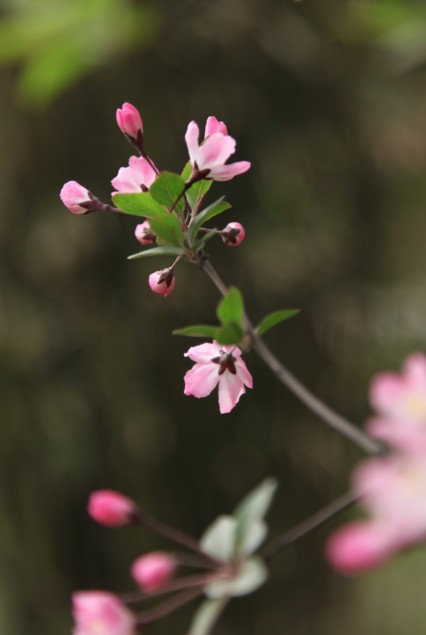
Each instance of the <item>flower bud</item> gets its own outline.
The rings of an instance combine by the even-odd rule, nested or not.
[[[176,566],[174,558],[165,552],[153,552],[137,558],[131,568],[131,573],[133,578],[140,588],[146,592],[151,592],[161,590],[173,576]]]
[[[171,293],[175,287],[175,279],[173,269],[169,268],[151,273],[149,277],[149,285],[152,291],[165,297]]]
[[[124,103],[121,109],[117,109],[116,114],[116,118],[117,124],[122,133],[134,140],[140,141],[142,139],[143,129],[142,119],[138,110],[130,103]]]
[[[75,627],[73,631],[73,635],[92,635],[96,633],[108,635],[136,635],[136,618],[134,615],[116,595],[106,592],[93,590],[95,591],[84,591],[75,592],[72,597],[73,609],[73,614],[75,622]]]
[[[155,243],[156,239],[156,234],[152,230],[150,226],[149,221],[145,220],[144,222],[137,225],[135,229],[135,236],[138,241],[143,245],[151,244]]]
[[[63,203],[72,213],[81,215],[89,213],[91,211],[95,211],[97,199],[93,196],[89,190],[75,181],[70,181],[65,183],[60,192],[60,197]]]
[[[132,500],[113,490],[99,490],[92,493],[90,496],[87,509],[89,515],[96,521],[101,524],[109,526],[119,526],[129,524],[133,522],[137,514],[137,506]]]
[[[221,233],[222,239],[225,245],[232,247],[238,246],[245,238],[245,232],[244,228],[240,223],[236,222],[232,222],[227,225]]]

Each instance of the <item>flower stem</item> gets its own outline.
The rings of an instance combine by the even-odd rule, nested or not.
[[[358,501],[358,497],[351,493],[348,493],[335,500],[292,528],[276,538],[272,542],[267,545],[263,551],[262,556],[265,560],[269,560],[276,556],[280,551],[293,544],[354,504]]]
[[[200,588],[206,586],[207,584],[215,579],[215,573],[210,571],[207,573],[193,575],[180,578],[170,581],[167,585],[162,586],[159,590],[152,591],[148,593],[144,593],[143,591],[132,592],[121,595],[121,598],[124,602],[129,604],[143,601],[152,598],[156,596],[186,589]]]
[[[253,348],[264,362],[283,384],[290,390],[312,411],[316,414],[332,428],[356,444],[369,454],[373,455],[380,454],[383,450],[381,445],[353,424],[330,408],[307,389],[274,355],[259,336],[255,332],[249,318],[245,316],[246,327]],[[227,287],[207,258],[200,263],[202,268],[223,296],[227,293]]]
[[[144,612],[138,616],[137,623],[140,626],[148,624],[158,620],[171,613],[190,602],[202,594],[203,590],[199,588],[193,589],[174,596],[169,600],[151,610]]]

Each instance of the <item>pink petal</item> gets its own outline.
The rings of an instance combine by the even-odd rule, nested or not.
[[[403,420],[392,420],[375,418],[368,421],[366,429],[370,435],[385,442],[400,452],[406,453],[412,456],[426,456],[426,428]]]
[[[403,409],[403,405],[406,389],[406,385],[402,378],[393,373],[381,373],[372,380],[370,386],[370,401],[373,407],[381,414],[392,416],[398,410]]]
[[[342,573],[347,574],[353,574],[360,573],[375,567],[385,562],[391,556],[393,549],[392,542],[386,532],[383,528],[379,528],[372,523],[366,522],[356,522],[341,528],[331,536],[326,547],[326,551],[328,559],[335,568]]]
[[[156,178],[156,173],[147,160],[143,157],[132,156],[129,160],[129,166],[127,167],[120,168],[118,175],[110,182],[116,190],[121,193],[125,193],[142,192],[142,185],[149,189],[150,186]]]
[[[217,165],[223,165],[228,158],[235,152],[236,142],[232,137],[223,135],[218,133],[215,133],[207,138],[201,146],[198,151],[195,159],[200,170],[205,169],[211,169]]]
[[[208,176],[212,179],[218,181],[224,181],[231,180],[232,178],[249,170],[251,166],[251,163],[247,161],[242,161],[240,162],[235,162],[228,165],[218,165],[212,168]]]
[[[185,136],[185,140],[190,158],[191,163],[195,163],[199,147],[198,139],[199,141],[199,128],[195,121],[189,123]]]
[[[229,413],[235,406],[239,400],[240,397],[245,391],[243,383],[239,376],[226,370],[220,378],[219,387],[219,409],[221,414]]]
[[[249,372],[245,363],[241,358],[236,359],[235,363],[237,374],[245,385],[249,388],[253,388],[253,379],[251,373]]]
[[[202,398],[207,396],[211,393],[218,383],[220,378],[219,373],[219,365],[212,363],[200,364],[196,363],[194,367],[187,372],[184,377],[185,386],[184,391],[184,395],[191,395],[198,398]]]
[[[205,130],[205,138],[213,134],[218,133],[225,135],[229,134],[228,133],[226,125],[213,116],[209,116],[206,123]]]
[[[426,356],[421,353],[414,353],[405,360],[403,367],[403,373],[409,382],[426,392]]]
[[[221,350],[222,350],[221,346],[214,342],[212,343],[206,343],[196,346],[190,348],[184,355],[185,357],[189,357],[192,361],[200,363],[206,363],[211,362],[212,359],[220,355]]]

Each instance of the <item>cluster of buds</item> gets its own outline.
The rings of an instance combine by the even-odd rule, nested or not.
[[[192,185],[200,181],[226,181],[247,171],[251,165],[248,161],[243,161],[227,164],[227,160],[235,152],[236,142],[228,133],[226,124],[211,115],[206,122],[203,141],[199,143],[200,128],[194,121],[189,124],[185,136],[189,157],[190,172],[182,191],[168,209],[169,214],[174,214],[174,207]],[[111,182],[114,189],[112,193],[113,200],[116,195],[127,194],[149,193],[151,187],[161,174],[154,162],[145,151],[143,123],[139,112],[132,104],[126,103],[116,111],[116,121],[119,128],[126,138],[137,150],[139,154],[130,156],[127,167],[121,167]],[[119,207],[103,203],[86,188],[75,181],[70,181],[63,186],[60,197],[65,206],[74,214],[83,215],[97,211],[107,211],[117,213],[124,213]],[[149,277],[149,286],[153,292],[165,296],[169,295],[175,286],[174,266],[152,273]],[[238,246],[246,236],[243,226],[236,222],[231,222],[222,230],[213,230],[199,227],[199,231],[220,236],[226,246]],[[150,225],[149,218],[136,226],[135,237],[143,246],[156,244],[158,236]],[[199,209],[191,209],[189,218],[180,217],[179,221],[184,229],[188,227],[188,221],[192,220]]]
[[[426,535],[426,356],[418,353],[407,358],[401,374],[385,373],[378,375],[371,384],[370,400],[379,415],[368,422],[367,429],[370,434],[389,446],[389,453],[364,461],[355,469],[352,479],[354,492],[369,515],[368,519],[355,522],[341,528],[329,539],[327,550],[329,560],[340,571],[347,574],[361,572],[382,564],[397,552],[425,539]]]

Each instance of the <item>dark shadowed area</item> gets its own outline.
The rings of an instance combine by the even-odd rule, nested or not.
[[[270,515],[270,535],[277,535],[348,489],[350,469],[363,454],[329,429],[283,388],[253,352],[245,357],[255,382],[232,414],[219,415],[216,393],[203,400],[183,396],[183,376],[191,363],[182,355],[195,341],[171,335],[171,330],[194,323],[212,323],[219,295],[202,271],[184,262],[177,270],[176,290],[166,299],[151,293],[146,282],[150,272],[168,265],[168,259],[127,261],[139,247],[134,237],[135,218],[104,214],[76,217],[63,208],[58,195],[64,181],[76,179],[108,202],[113,178],[132,152],[115,124],[115,109],[129,100],[143,115],[147,150],[160,168],[180,172],[187,159],[184,135],[188,121],[214,115],[225,121],[238,142],[236,160],[251,160],[253,169],[232,181],[213,185],[209,200],[225,195],[234,207],[217,222],[240,221],[248,237],[237,250],[212,241],[207,251],[226,282],[239,285],[253,321],[278,308],[300,308],[302,312],[264,337],[273,350],[312,391],[359,426],[369,415],[368,382],[378,370],[398,368],[407,353],[425,348],[426,275],[426,5],[412,0],[211,0],[207,2],[96,0],[3,0],[0,17],[0,631],[6,635],[68,635],[71,631],[70,596],[74,589],[132,590],[129,564],[146,550],[174,548],[162,538],[137,529],[108,530],[92,522],[85,510],[88,494],[96,488],[115,488],[132,497],[157,517],[198,537],[217,515],[231,511],[243,495],[269,474],[281,482]],[[425,616],[418,594],[425,581],[426,551],[421,548],[401,557],[378,573],[348,580],[331,571],[322,553],[330,525],[289,548],[272,562],[270,581],[257,593],[232,602],[215,632],[219,635],[359,635],[425,635]],[[193,606],[150,627],[158,635],[187,633]]]

